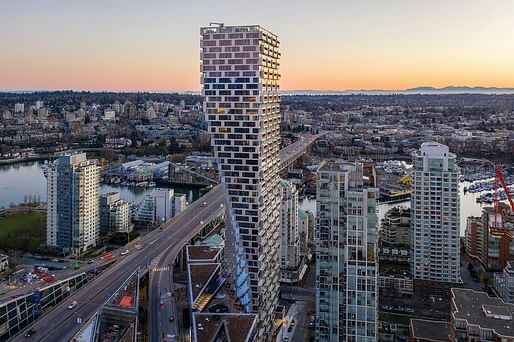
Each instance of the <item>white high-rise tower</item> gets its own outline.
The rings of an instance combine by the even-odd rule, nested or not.
[[[456,155],[450,152],[447,146],[434,142],[422,143],[420,150],[413,152],[413,160],[414,164],[411,201],[411,236],[412,262],[411,269],[414,279],[456,283],[460,281],[460,244],[459,240],[460,222],[459,187],[459,169],[456,162]]]
[[[48,201],[47,206],[47,242],[49,246],[57,247],[68,253],[73,253],[77,255],[96,245],[100,231],[99,198],[99,186],[100,168],[97,164],[97,160],[88,160],[85,153],[61,155],[56,161],[49,165],[47,176]]]
[[[278,37],[259,26],[219,26],[201,28],[201,79],[203,86],[204,106],[215,154],[219,161],[221,180],[227,190],[227,223],[225,256],[226,268],[230,280],[238,298],[245,311],[258,313],[258,332],[261,339],[267,340],[273,324],[273,313],[278,300],[279,284],[279,227],[280,193],[279,180],[280,108],[278,60],[280,56]]]

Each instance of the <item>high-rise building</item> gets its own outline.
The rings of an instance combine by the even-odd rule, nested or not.
[[[120,232],[126,233],[132,231],[133,227],[130,221],[130,211],[129,204],[120,197],[120,193],[116,192],[113,192],[100,196],[100,232],[104,234]]]
[[[456,162],[456,155],[450,152],[447,146],[434,142],[427,142],[422,144],[420,150],[413,152],[413,171],[411,205],[411,273],[415,279],[443,282],[456,283],[460,281],[460,242],[459,238],[460,226],[459,183],[459,169]]]
[[[24,111],[24,103],[16,103],[14,108],[14,112],[17,113],[23,113]]]
[[[465,246],[467,254],[480,262],[485,270],[492,271],[501,271],[507,266],[507,262],[513,259],[514,255],[514,236],[513,232],[514,224],[514,216],[509,205],[501,202],[497,204],[496,215],[493,207],[483,207],[481,217],[468,217],[465,235]]]
[[[298,192],[295,185],[285,180],[280,180],[281,194],[281,222],[280,233],[281,237],[280,244],[280,281],[286,283],[297,283],[303,277],[302,270],[303,263],[300,254],[300,240],[298,222]]]
[[[99,207],[99,186],[100,168],[97,164],[97,160],[88,160],[85,153],[61,155],[55,162],[49,165],[47,172],[47,245],[59,248],[68,253],[79,254],[96,245],[99,235],[100,222]]]
[[[201,28],[201,71],[202,91],[212,145],[219,164],[221,180],[227,190],[227,221],[225,261],[228,278],[245,312],[258,312],[258,333],[261,339],[267,340],[273,324],[274,311],[278,300],[279,282],[279,234],[280,218],[279,157],[280,133],[279,56],[279,42],[277,36],[259,26],[219,26]]]
[[[314,215],[309,211],[303,211],[302,209],[298,209],[298,227],[300,243],[300,254],[307,259],[311,259],[311,246],[314,241]]]
[[[378,262],[376,257],[378,224],[377,209],[378,190],[376,186],[374,167],[369,167],[359,163],[351,163],[340,161],[326,161],[319,167],[317,175],[317,219],[315,232],[316,250],[316,341],[377,341],[377,286]]]

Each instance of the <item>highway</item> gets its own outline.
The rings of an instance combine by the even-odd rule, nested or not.
[[[299,140],[294,143],[287,146],[280,150],[281,169],[282,169],[290,165],[290,161],[294,160],[304,153],[307,148],[317,139],[326,133],[321,133],[316,135],[306,134],[299,136]]]
[[[119,255],[116,262],[85,286],[72,294],[70,298],[59,304],[29,327],[23,330],[13,341],[69,341],[83,325],[77,321],[85,322],[97,312],[104,305],[107,300],[126,280],[131,273],[139,267],[144,268],[157,258],[157,268],[165,267],[173,261],[184,246],[190,240],[199,232],[204,225],[220,215],[224,209],[225,197],[225,191],[222,185],[217,185],[212,190],[190,205],[185,210],[163,224],[160,228],[153,231],[139,240],[130,243],[117,251],[129,249],[129,253],[123,256]],[[162,313],[158,307],[157,291],[162,292],[166,288],[166,284],[172,284],[172,270],[168,272],[151,272],[150,304],[151,335],[160,338],[159,334],[177,331],[176,320],[173,324],[169,324],[169,315],[175,310],[174,301],[170,299]],[[282,164],[300,154],[319,136],[309,135],[279,151]],[[38,331],[29,338],[25,338],[24,334],[31,327]],[[70,311],[67,307],[72,301],[77,301],[77,305]],[[139,250],[133,247],[138,243],[143,247]]]
[[[182,244],[195,236],[204,224],[199,222],[210,222],[213,218],[217,217],[225,201],[224,188],[219,184],[203,197],[201,201],[196,201],[189,206],[187,210],[179,214],[164,224],[161,229],[155,230],[138,241],[142,245],[142,250],[132,249],[127,255],[119,257],[117,262],[109,268],[107,272],[103,272],[86,286],[79,290],[68,299],[58,305],[32,325],[37,331],[32,337],[26,338],[21,333],[13,341],[67,341],[81,328],[76,319],[81,318],[83,322],[94,315],[106,301],[125,281],[130,274],[139,267],[144,268],[158,255],[172,247],[172,251],[180,251]],[[77,305],[70,311],[67,306],[73,301],[77,301]],[[206,207],[201,206],[203,202],[207,203]]]
[[[176,245],[169,249],[160,256],[155,266],[157,271],[151,271],[150,275],[149,312],[149,331],[150,341],[158,341],[169,334],[179,336],[176,301],[170,295],[174,294],[173,271],[173,264],[178,254],[182,248],[180,245]],[[174,316],[174,320],[170,323],[170,316]],[[161,301],[163,302],[163,307],[159,306]]]

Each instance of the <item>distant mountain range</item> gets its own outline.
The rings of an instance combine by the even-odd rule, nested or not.
[[[453,86],[449,86],[441,88],[437,88],[429,86],[422,86],[401,90],[386,90],[374,89],[370,90],[364,89],[330,90],[281,90],[282,95],[349,95],[353,94],[366,95],[380,95],[403,94],[514,94],[514,88],[483,87]],[[102,91],[77,90],[73,91],[61,90],[1,90],[0,88],[0,93],[19,93],[58,92],[73,92],[78,93],[82,92],[95,93],[139,93],[136,91],[112,91],[108,90]],[[201,91],[190,90],[188,91],[144,91],[140,93],[162,93],[165,94],[177,93],[189,95],[201,95]]]
[[[455,86],[449,86],[441,88],[437,88],[428,86],[423,86],[419,87],[411,88],[403,90],[363,90],[365,89],[357,90],[288,90],[282,91],[282,94],[287,95],[343,95],[356,94],[379,95],[404,94],[514,94],[514,88],[481,87]]]

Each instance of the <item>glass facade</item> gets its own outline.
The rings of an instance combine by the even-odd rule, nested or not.
[[[365,184],[362,163],[326,162],[318,169],[317,190],[316,251],[316,341],[376,341],[377,337],[377,254],[377,231],[378,225],[377,206],[378,190],[374,184]]]

